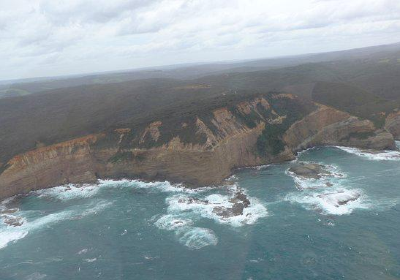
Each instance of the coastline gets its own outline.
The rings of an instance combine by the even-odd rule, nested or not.
[[[400,160],[400,141],[396,139],[396,150],[376,150],[360,149],[352,147],[334,146],[316,146],[305,149],[296,153],[295,158],[281,161],[276,161],[265,164],[250,166],[238,167],[232,170],[229,176],[228,176],[218,183],[207,185],[194,185],[188,184],[183,181],[165,180],[153,180],[137,177],[125,178],[127,177],[113,178],[99,178],[94,181],[75,183],[70,183],[59,185],[46,187],[30,191],[26,193],[20,193],[12,196],[0,198],[1,203],[2,202],[10,201],[21,196],[25,197],[42,190],[67,187],[84,188],[93,185],[97,187],[108,182],[113,184],[120,183],[141,183],[149,185],[165,184],[177,189],[181,189],[184,191],[192,192],[203,191],[209,189],[216,189],[227,186],[231,186],[231,182],[238,171],[249,169],[261,170],[273,165],[277,165],[291,162],[293,163],[297,162],[299,157],[303,154],[311,150],[321,148],[334,148],[363,157],[363,156],[372,160]]]
[[[0,171],[0,199],[36,190],[69,184],[96,183],[98,179],[117,179],[126,178],[147,181],[168,181],[174,183],[183,183],[189,188],[197,188],[202,186],[219,185],[238,169],[294,160],[299,152],[318,146],[342,146],[376,150],[395,149],[395,142],[392,134],[385,130],[379,129],[369,120],[361,120],[347,113],[319,104],[315,104],[304,106],[296,95],[272,93],[237,103],[232,107],[221,107],[202,115],[185,120],[153,121],[137,130],[122,128],[78,138],[37,148],[15,156],[4,165]]]

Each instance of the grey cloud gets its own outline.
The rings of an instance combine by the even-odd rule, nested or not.
[[[73,21],[79,21],[83,23],[105,23],[119,18],[124,14],[134,13],[138,9],[150,6],[160,1],[161,0],[124,0],[106,1],[102,0],[98,1],[92,0],[87,1],[71,1],[70,5],[68,0],[63,2],[55,1],[45,1],[40,4],[40,12],[48,16],[50,20],[57,24],[64,24]]]
[[[183,64],[188,58],[192,61],[196,60],[241,59],[253,58],[256,54],[260,56],[295,54],[299,52],[298,46],[303,46],[306,51],[319,51],[330,50],[332,45],[361,47],[360,42],[373,44],[375,37],[381,39],[380,43],[387,43],[395,40],[397,34],[400,39],[400,0],[283,0],[277,1],[255,0],[72,0],[24,0],[0,1],[0,60],[11,68],[13,64],[19,66],[11,71],[0,69],[0,79],[15,77],[18,73],[27,73],[36,68],[41,70],[41,75],[79,72],[83,63],[88,70],[99,71],[119,68],[129,68],[174,62]],[[58,73],[45,69],[58,69]]]

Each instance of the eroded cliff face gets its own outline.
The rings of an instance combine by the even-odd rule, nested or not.
[[[284,140],[289,147],[294,151],[298,151],[316,146],[331,145],[338,145],[378,150],[389,149],[395,149],[395,145],[393,137],[390,133],[384,130],[377,130],[372,122],[368,120],[361,120],[344,112],[319,104],[319,108],[301,120],[293,124],[286,132],[284,136]]]
[[[2,198],[31,191],[42,188],[70,183],[92,182],[96,181],[95,170],[96,166],[91,153],[91,147],[101,135],[91,135],[86,137],[80,138],[50,146],[37,149],[15,157],[8,162],[0,176],[0,197]]]
[[[398,112],[391,113],[386,119],[385,125],[385,129],[391,133],[394,137],[396,140],[400,140],[400,111],[396,111]]]
[[[84,183],[93,182],[100,178],[138,178],[150,180],[167,180],[186,183],[188,186],[209,185],[217,184],[230,175],[234,168],[252,166],[293,159],[296,151],[316,145],[346,145],[367,148],[381,149],[394,147],[393,137],[388,132],[376,130],[371,122],[358,119],[347,114],[321,105],[305,104],[290,94],[268,94],[232,105],[216,109],[183,119],[166,119],[156,120],[138,127],[117,128],[109,131],[40,148],[14,157],[0,171],[0,198],[43,188],[69,183]],[[282,149],[275,153],[268,153],[269,149],[260,149],[260,138],[272,136],[265,133],[269,127],[286,128],[286,132],[274,140],[281,141]]]

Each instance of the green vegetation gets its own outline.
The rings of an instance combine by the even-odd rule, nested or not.
[[[260,118],[260,117],[256,112],[252,111],[248,114],[243,114],[238,110],[236,106],[230,106],[232,107],[228,108],[231,113],[240,120],[243,121],[246,126],[250,128],[255,128],[257,125],[257,120],[261,119]]]
[[[372,121],[377,128],[383,127],[385,122],[385,115],[393,110],[399,103],[399,101],[390,101],[384,98],[376,96],[362,89],[352,85],[337,83],[320,82],[315,85],[312,96],[314,101],[326,105],[330,106],[349,113],[363,119],[368,119]]]
[[[280,124],[275,124],[277,125],[267,125],[260,136],[259,137],[257,141],[257,149],[259,154],[264,156],[267,154],[276,155],[283,151],[285,146],[282,140],[282,136],[286,130],[284,125]]]
[[[293,123],[302,118],[314,109],[314,106],[312,106],[308,103],[302,103],[297,100],[293,100],[285,98],[277,98],[279,99],[274,99],[270,102],[272,109],[276,112],[281,116],[285,116],[281,124],[275,124],[267,125],[257,140],[257,152],[262,156],[268,155],[266,154],[276,155],[283,151],[285,147],[284,143],[282,139],[283,135],[286,131]]]
[[[0,162],[0,175],[10,166],[7,164],[1,164]]]

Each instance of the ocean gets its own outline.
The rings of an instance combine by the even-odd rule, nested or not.
[[[67,280],[74,279],[174,279],[253,279],[400,279],[400,151],[373,153],[342,147],[313,148],[302,152],[296,161],[239,170],[222,186],[192,190],[165,182],[148,183],[136,180],[102,181],[95,185],[74,186],[70,185],[32,192],[28,195],[7,199],[1,203],[0,242],[0,280],[47,279]],[[329,173],[317,179],[306,179],[288,171],[291,166],[303,162],[321,164]],[[217,209],[226,209],[232,206],[232,199],[236,193],[245,194],[250,204],[239,216],[219,216]]]

